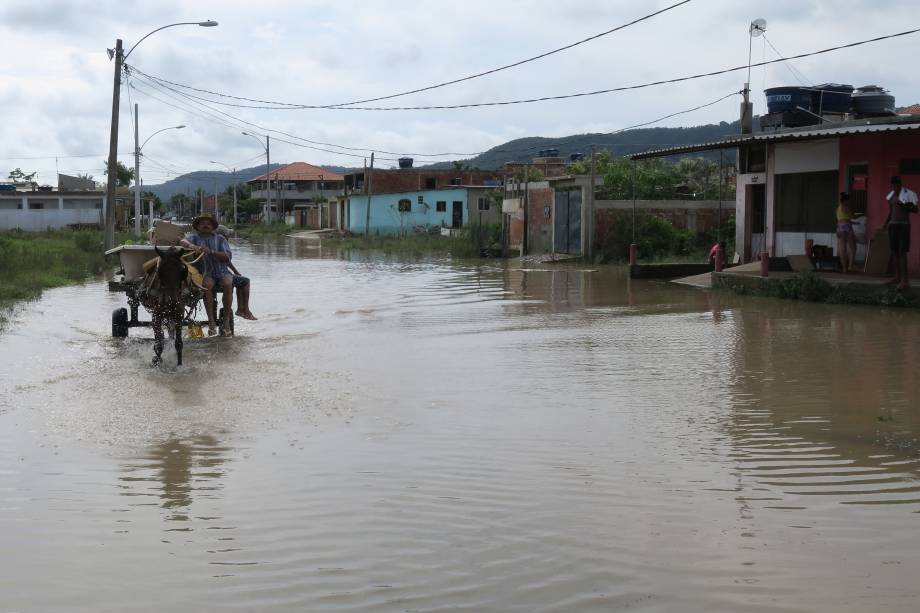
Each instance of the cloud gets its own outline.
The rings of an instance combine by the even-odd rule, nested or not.
[[[518,60],[603,31],[672,3],[668,0],[639,3],[582,1],[469,0],[459,4],[416,0],[385,4],[360,1],[279,0],[271,5],[240,0],[161,1],[87,0],[59,1],[5,0],[0,6],[0,105],[5,113],[0,129],[0,175],[7,158],[34,155],[101,153],[98,164],[107,152],[112,95],[112,67],[104,52],[120,36],[127,48],[159,25],[212,18],[220,22],[219,28],[175,27],[154,34],[135,50],[128,64],[176,82],[243,97],[305,103],[328,103],[385,95],[459,77]],[[151,142],[149,154],[168,169],[205,169],[212,158],[231,164],[262,155],[257,144],[240,134],[244,122],[320,141],[400,152],[482,151],[512,138],[614,130],[703,103],[740,88],[744,72],[661,87],[540,104],[447,111],[366,112],[318,110],[274,111],[224,106],[206,111],[166,91],[151,92],[178,109],[135,92],[122,91],[120,151],[131,151],[133,135],[128,105],[139,103],[141,136],[170,125],[187,124],[187,130],[165,133]],[[747,24],[756,16],[768,19],[768,39],[787,55],[896,31],[914,19],[915,2],[891,0],[882,12],[869,0],[750,0],[696,0],[638,25],[529,64],[475,80],[389,101],[395,104],[452,104],[584,91],[686,75],[746,63],[748,48]],[[797,61],[794,65],[815,82],[881,83],[893,90],[899,103],[920,102],[920,88],[913,78],[915,37]],[[353,157],[289,145],[273,138],[272,160],[360,166],[364,151]],[[688,125],[734,119],[738,111],[735,99],[670,120],[662,125]],[[761,88],[795,82],[786,67],[753,70],[755,105],[762,105]],[[33,163],[43,180],[53,181],[54,157]],[[752,48],[755,59],[776,57],[759,39]],[[151,178],[168,173],[152,162],[144,168]],[[19,126],[29,126],[24,139]]]

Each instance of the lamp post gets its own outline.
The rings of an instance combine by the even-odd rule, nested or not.
[[[203,27],[213,27],[219,24],[215,21],[208,20],[200,22],[184,22],[165,25],[150,32],[139,40],[127,53],[123,53],[122,39],[117,39],[115,49],[108,49],[109,57],[115,61],[114,71],[113,96],[110,136],[110,147],[108,163],[108,174],[104,222],[105,220],[104,243],[105,249],[112,249],[114,241],[114,213],[117,179],[117,153],[120,100],[121,74],[124,62],[137,46],[148,37],[161,30],[171,27],[183,25],[195,25]]]
[[[269,135],[265,135],[265,144],[263,145],[260,139],[256,136],[247,132],[242,132],[241,134],[254,138],[265,149],[266,157],[266,211],[269,218],[271,218],[271,189],[270,166],[270,139]]]
[[[233,181],[233,216],[234,226],[238,225],[237,204],[237,189],[236,172],[235,168],[232,169],[227,165],[221,162],[213,161],[213,159],[210,163],[219,165],[223,166],[232,173]]]
[[[139,162],[142,150],[149,140],[161,132],[173,129],[182,129],[187,126],[183,125],[173,126],[161,129],[153,133],[145,140],[143,144],[138,145],[138,105],[135,104],[134,114],[135,122],[134,128],[135,140],[135,196],[134,200],[135,206],[135,234],[139,236],[141,233],[141,225],[140,221],[141,215],[141,189],[140,166]],[[150,218],[151,228],[153,220],[151,213]]]

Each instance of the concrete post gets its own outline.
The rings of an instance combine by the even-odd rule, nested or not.
[[[58,199],[58,208],[59,210],[63,210],[64,208],[64,198],[61,196],[59,196]]]
[[[629,265],[637,265],[638,246],[636,243],[631,243],[629,247]]]

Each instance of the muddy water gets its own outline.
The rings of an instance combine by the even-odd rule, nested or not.
[[[651,282],[629,282],[620,271],[335,256],[299,243],[240,247],[237,264],[255,278],[253,308],[262,320],[238,325],[237,339],[191,341],[185,368],[150,369],[149,331],[118,342],[109,338],[108,313],[122,303],[99,283],[54,290],[19,314],[0,340],[0,611],[576,611],[917,611],[920,508],[920,316],[910,312],[808,305],[714,294]]]

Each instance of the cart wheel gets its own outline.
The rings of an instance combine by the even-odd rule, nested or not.
[[[221,336],[224,335],[225,320],[231,334],[235,334],[234,325],[234,317],[232,309],[227,310],[221,307],[217,321]]]
[[[124,338],[128,336],[128,314],[126,308],[118,308],[113,311],[112,316],[112,336],[115,338]]]

